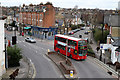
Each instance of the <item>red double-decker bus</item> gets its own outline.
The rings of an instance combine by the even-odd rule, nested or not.
[[[67,52],[67,56],[77,60],[85,60],[87,57],[87,40],[76,38],[63,35],[59,34],[57,34],[56,36],[55,34],[54,41],[54,50],[58,52],[59,53],[64,54],[62,55],[66,55],[66,50]]]

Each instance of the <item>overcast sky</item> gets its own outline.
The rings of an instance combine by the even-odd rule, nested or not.
[[[48,1],[53,3],[53,6],[57,7],[66,8],[74,8],[75,5],[78,5],[78,8],[90,8],[95,9],[93,8],[107,9],[116,9],[118,6],[118,1],[120,0],[0,0],[2,6],[18,6],[23,4],[23,3],[28,5],[28,4],[32,3],[33,4],[38,4],[42,2],[45,3]]]

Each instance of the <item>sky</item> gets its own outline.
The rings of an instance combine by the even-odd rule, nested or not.
[[[120,0],[0,0],[2,6],[9,6],[7,7],[12,6],[19,6],[23,4],[26,4],[27,5],[31,3],[34,4],[38,4],[42,2],[45,3],[49,1],[50,3],[51,1],[54,7],[69,8],[74,8],[77,4],[78,8],[85,8],[89,9],[87,8],[92,9],[97,8],[104,9],[108,9],[108,10],[112,9],[116,10],[114,9],[118,8],[118,3]]]

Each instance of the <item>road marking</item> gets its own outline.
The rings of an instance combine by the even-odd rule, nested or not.
[[[45,54],[42,55],[46,60],[51,61]]]
[[[37,54],[37,51],[36,52]]]
[[[63,78],[62,74],[61,76],[60,74],[60,78]]]
[[[30,58],[29,59],[29,60],[31,64],[33,69],[33,73],[32,78],[35,78],[36,74],[36,69],[34,65],[34,64]]]

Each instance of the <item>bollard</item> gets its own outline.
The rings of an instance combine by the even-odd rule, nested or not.
[[[73,71],[71,69],[70,74],[70,78],[73,78]]]
[[[49,48],[48,51],[49,52],[50,52]]]

